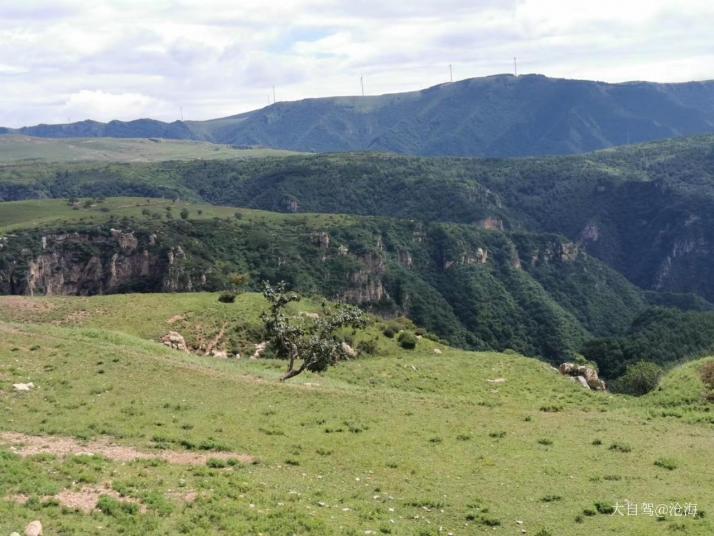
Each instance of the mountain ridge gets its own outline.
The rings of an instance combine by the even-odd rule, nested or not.
[[[42,137],[114,137],[186,139],[243,146],[256,146],[312,152],[383,151],[422,156],[461,156],[506,157],[576,154],[620,145],[714,132],[714,81],[675,83],[632,82],[618,83],[563,79],[531,74],[516,77],[512,75],[495,75],[440,84],[417,91],[369,96],[348,96],[313,98],[277,103],[253,111],[205,121],[180,121],[166,122],[145,118],[125,122],[116,120],[105,123],[89,120],[76,123],[53,125],[44,124],[0,131]]]

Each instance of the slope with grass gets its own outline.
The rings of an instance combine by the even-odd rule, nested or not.
[[[218,304],[213,294],[75,298],[0,298],[0,431],[0,531],[21,530],[31,519],[41,519],[48,533],[102,533],[275,534],[484,534],[519,532],[550,534],[710,534],[712,475],[706,464],[714,433],[710,423],[667,416],[646,401],[586,392],[542,363],[513,354],[467,353],[422,338],[414,351],[402,350],[375,325],[353,337],[377,340],[377,354],[340,364],[321,375],[308,374],[287,385],[276,382],[283,364],[270,360],[225,360],[186,354],[161,347],[155,338],[170,327],[177,317],[251,324],[263,305],[255,295],[241,295],[234,305]],[[696,503],[700,516],[621,516],[608,514],[613,504],[625,502]],[[45,437],[74,438],[79,448],[69,457],[56,449],[26,458],[9,432]],[[89,456],[81,441],[105,441],[157,457],[120,463],[109,455]],[[68,496],[93,493],[99,509],[85,513],[66,506]],[[171,453],[215,454],[204,466],[176,463]],[[220,458],[226,452],[256,457],[254,465]],[[12,383],[34,382],[35,390],[14,393]],[[153,307],[142,307],[141,299],[152,300]]]

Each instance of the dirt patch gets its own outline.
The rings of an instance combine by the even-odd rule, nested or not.
[[[62,506],[85,513],[90,513],[97,509],[98,500],[103,496],[109,496],[120,502],[127,503],[138,504],[140,513],[145,513],[147,509],[139,500],[129,497],[122,496],[110,487],[112,486],[108,483],[104,483],[103,487],[97,486],[86,486],[77,490],[65,489],[55,496],[48,498],[57,500]]]
[[[92,315],[89,311],[82,309],[70,313],[61,321],[58,323],[63,325],[70,324],[81,324],[87,321]]]
[[[198,492],[191,490],[183,492],[175,491],[171,491],[167,493],[167,496],[172,499],[184,502],[190,504],[196,501],[198,497]]]
[[[185,316],[181,315],[175,315],[168,319],[167,319],[166,323],[170,325],[172,325],[177,322],[185,320]]]
[[[35,313],[51,311],[55,306],[49,302],[22,296],[6,296],[1,299],[3,307],[15,311],[23,311]]]
[[[13,495],[10,495],[3,498],[7,501],[12,502],[19,505],[24,505],[28,502],[30,498],[28,495],[22,494],[17,494]]]
[[[12,432],[0,432],[0,443],[9,445],[12,452],[24,457],[42,454],[47,454],[63,457],[75,455],[99,455],[114,461],[127,462],[143,459],[159,459],[172,464],[187,465],[204,465],[211,459],[229,460],[233,459],[243,463],[253,463],[255,459],[248,455],[230,452],[221,452],[199,453],[188,451],[182,451],[162,450],[158,452],[149,452],[141,451],[131,447],[114,444],[106,440],[99,440],[87,442],[81,442],[73,438],[56,436],[34,436]]]
[[[110,483],[106,482],[101,485],[93,486],[87,486],[77,489],[65,489],[54,495],[46,495],[41,498],[42,502],[56,501],[62,506],[88,514],[96,510],[99,499],[103,496],[108,496],[120,502],[127,503],[138,504],[140,513],[145,513],[148,509],[138,499],[122,496],[112,488]],[[29,501],[30,497],[24,494],[5,496],[5,500],[21,505],[25,504]]]

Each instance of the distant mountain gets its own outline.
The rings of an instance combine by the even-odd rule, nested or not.
[[[149,119],[103,123],[88,121],[64,125],[41,125],[6,131],[41,137],[147,137],[197,140],[244,146],[259,146],[309,152],[384,151],[415,155],[486,156],[497,157],[580,153],[620,145],[697,134],[714,133],[714,81],[667,84],[640,82],[613,84],[599,82],[548,78],[540,75],[498,75],[443,84],[419,91],[378,96],[307,99],[293,102],[280,102],[262,109],[222,119],[165,123]]]

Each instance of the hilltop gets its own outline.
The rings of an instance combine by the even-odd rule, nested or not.
[[[65,125],[40,125],[15,129],[0,129],[6,132],[52,138],[85,137],[152,138],[188,139],[227,144],[315,152],[354,151],[385,151],[414,155],[486,156],[494,157],[581,153],[619,145],[714,132],[714,81],[673,84],[634,82],[618,84],[590,81],[547,78],[541,75],[497,75],[443,84],[418,91],[377,96],[316,98],[292,102],[279,102],[261,109],[229,117],[206,121],[177,121],[170,123],[149,119],[103,123],[90,120]]]
[[[106,534],[128,533],[357,534],[475,534],[526,530],[530,534],[650,534],[673,531],[702,536],[712,533],[710,490],[714,484],[707,464],[713,435],[704,388],[697,375],[702,363],[692,363],[665,379],[662,390],[639,400],[586,391],[543,363],[514,354],[466,353],[423,338],[414,350],[404,350],[381,333],[381,322],[353,335],[352,341],[377,340],[375,353],[339,364],[324,374],[299,377],[290,385],[276,382],[284,364],[270,359],[223,359],[183,353],[163,347],[156,338],[169,329],[189,330],[191,325],[217,326],[226,321],[247,334],[264,304],[256,294],[242,294],[235,304],[219,304],[215,293],[74,298],[0,297],[0,464],[5,476],[0,483],[0,530],[8,533],[40,518],[48,532],[93,533],[99,525]],[[614,505],[627,501],[698,505],[695,516],[611,516]],[[28,392],[14,392],[11,384],[31,381],[36,387]],[[683,386],[689,394],[687,405],[672,406]],[[135,456],[138,451],[144,458],[124,462],[115,456]],[[83,511],[66,506],[81,496]],[[248,356],[253,346],[246,340],[241,351]]]

